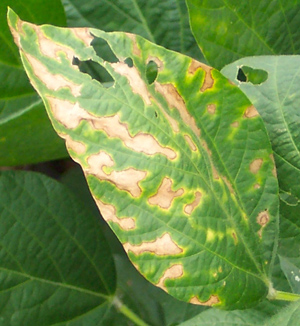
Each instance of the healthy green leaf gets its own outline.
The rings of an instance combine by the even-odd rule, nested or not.
[[[262,121],[249,101],[239,89],[230,83],[217,71],[186,56],[164,49],[136,35],[117,32],[109,33],[94,29],[62,29],[51,26],[36,26],[22,21],[10,10],[9,19],[12,32],[19,47],[22,60],[31,81],[43,99],[55,129],[64,138],[72,158],[81,164],[96,202],[102,214],[118,236],[133,263],[147,279],[179,299],[197,304],[216,305],[227,308],[246,308],[265,298],[268,292],[278,230],[278,192],[271,147]],[[114,86],[106,87],[78,69],[77,65],[90,60],[99,64],[107,70],[114,80]],[[119,61],[110,63],[97,56],[91,43],[96,37],[106,41]],[[157,65],[158,74],[154,82],[149,84],[146,76],[147,66],[151,60]]]
[[[67,189],[57,182],[43,175],[31,172],[13,171],[0,172],[0,233],[1,242],[0,277],[1,281],[0,304],[1,325],[61,325],[76,326],[80,325],[99,326],[104,318],[110,307],[116,284],[114,264],[108,245],[102,233],[99,223],[84,206],[78,203],[76,199]]]
[[[65,16],[63,8],[59,0],[54,0],[40,1],[32,0],[26,1],[26,6],[24,6],[24,1],[16,0],[1,0],[0,5],[0,166],[18,165],[39,162],[64,157],[67,155],[64,144],[57,136],[47,118],[45,110],[41,101],[31,86],[21,64],[19,57],[18,50],[14,43],[6,21],[6,14],[8,5],[18,10],[21,16],[36,23],[53,23],[57,25],[65,25]]]
[[[18,50],[13,41],[13,39],[9,30],[6,19],[7,7],[10,7],[17,11],[23,18],[37,24],[45,23],[54,24],[60,26],[65,26],[66,20],[64,9],[60,0],[26,0],[26,7],[23,0],[1,0],[0,5],[0,63],[10,66],[17,66],[21,67],[20,59],[18,54]]]
[[[255,0],[247,1],[225,0],[186,0],[188,6],[192,31],[200,47],[209,63],[213,66],[220,69],[226,65],[242,57],[253,55],[296,54],[300,54],[299,14],[300,4],[300,0]]]
[[[204,312],[193,318],[192,319],[178,325],[179,326],[252,326],[263,325],[264,321],[267,318],[264,314],[254,310],[225,312],[224,311],[213,309]]]
[[[82,0],[63,0],[67,18],[68,26],[73,27],[89,27],[98,28],[108,32],[113,31],[121,31],[134,33],[144,37],[151,41],[169,48],[191,56],[198,59],[203,58],[192,34],[190,29],[187,10],[184,0],[167,0],[163,1],[157,0],[129,0],[125,1],[119,0],[89,0],[83,5]],[[98,51],[103,55],[102,50],[106,48],[103,45]]]
[[[300,300],[296,302],[291,304],[286,308],[281,311],[276,315],[264,324],[264,326],[295,326],[299,324],[300,316]]]
[[[290,260],[282,256],[278,256],[280,257],[280,262],[282,269],[284,272],[288,280],[292,290],[293,290],[293,293],[297,293],[300,294],[300,271],[299,267],[295,266],[294,264],[290,262]]]

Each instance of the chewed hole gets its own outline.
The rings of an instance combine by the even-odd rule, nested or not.
[[[126,58],[124,62],[131,68],[132,66],[133,68],[133,60],[129,57],[127,58]]]
[[[111,63],[119,62],[118,58],[116,56],[111,49],[111,48],[107,42],[107,41],[101,38],[94,36],[94,38],[91,44],[95,51],[97,55],[98,56],[102,58],[104,60]]]
[[[148,62],[146,69],[146,77],[149,85],[150,85],[156,80],[158,72],[158,68],[157,64],[153,61],[152,60]]]
[[[82,61],[75,57],[74,56],[72,64],[78,66],[80,72],[88,74],[92,79],[96,80],[102,84],[106,88],[110,87],[114,84],[114,80],[111,75],[107,72],[105,68],[103,67],[98,63],[91,60],[83,61]]]
[[[237,75],[237,80],[239,80],[241,82],[249,82],[253,84],[254,85],[259,85],[265,82],[268,78],[268,72],[264,70],[260,69],[254,69],[250,67],[246,66],[243,66],[239,68]]]

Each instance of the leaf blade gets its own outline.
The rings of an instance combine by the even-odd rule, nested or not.
[[[144,276],[174,296],[186,301],[208,305],[217,304],[232,308],[252,304],[266,296],[269,284],[268,275],[272,259],[278,207],[276,195],[277,183],[272,173],[274,165],[270,157],[271,149],[260,118],[254,115],[252,105],[243,94],[230,84],[216,71],[187,57],[154,45],[139,36],[123,33],[107,33],[93,29],[60,29],[49,26],[39,27],[26,23],[12,25],[12,31],[16,36],[25,33],[20,40],[21,56],[29,77],[43,98],[54,126],[58,133],[67,140],[67,146],[74,160],[81,164],[100,210],[120,239],[133,262],[137,265]],[[247,149],[246,159],[237,167],[226,170],[226,164],[218,164],[215,155],[230,163],[226,144],[222,143],[221,138],[226,138],[229,143],[234,134],[227,126],[237,120],[247,129],[261,130],[259,151],[254,153]],[[114,86],[107,88],[79,71],[72,63],[75,56],[79,61],[92,60],[103,66],[115,80]],[[245,211],[241,202],[247,205],[245,197],[237,198],[235,191],[242,192],[244,185],[240,183],[230,183],[238,176],[252,176],[246,186],[256,191],[258,200],[266,195],[267,203],[250,204]],[[99,58],[90,44],[94,36],[106,40],[119,61],[111,63]],[[217,110],[231,110],[232,106],[221,106],[223,94],[235,94],[235,110],[231,117],[221,125],[213,121],[212,116]],[[150,59],[157,63],[158,73],[156,80],[148,86],[145,66]],[[42,67],[56,82],[48,81],[38,75],[37,67]],[[236,279],[240,280],[238,292],[229,294],[228,289],[236,286]],[[43,48],[43,42],[53,42],[52,50]],[[223,135],[216,142],[210,141],[221,130]],[[261,181],[261,187],[255,187],[256,173]],[[211,92],[220,95],[211,103]],[[203,105],[189,104],[189,97]],[[169,74],[175,67],[181,67],[176,74]],[[128,57],[134,62],[131,67],[125,62]],[[259,158],[259,164],[253,168],[251,164]],[[54,78],[62,73],[62,63],[64,67],[63,77]],[[194,269],[203,264],[207,269]],[[41,49],[37,48],[32,44],[40,44]],[[220,121],[220,111],[215,115]],[[266,186],[268,193],[262,192]],[[208,122],[206,126],[201,119]]]

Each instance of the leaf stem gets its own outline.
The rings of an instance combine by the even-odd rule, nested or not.
[[[113,300],[113,303],[117,310],[119,311],[129,319],[134,322],[137,326],[150,326],[144,322],[141,318],[132,311],[116,296],[115,296]]]
[[[276,291],[274,296],[273,299],[276,300],[291,301],[295,301],[300,300],[300,294],[296,294],[287,292],[280,291]]]

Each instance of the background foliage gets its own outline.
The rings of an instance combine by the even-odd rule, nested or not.
[[[299,46],[298,13],[299,1],[286,1],[284,5],[277,1],[256,1],[237,3],[233,1],[186,1],[191,17],[191,27],[205,57],[200,53],[190,31],[185,1],[90,1],[84,4],[78,1],[29,1],[25,8],[20,1],[5,1],[0,4],[1,47],[0,53],[0,166],[29,164],[67,157],[63,142],[55,134],[47,118],[41,101],[32,89],[22,68],[17,50],[9,33],[5,17],[8,4],[16,11],[22,19],[37,23],[49,23],[60,26],[89,26],[108,31],[115,30],[134,32],[168,48],[187,54],[197,59],[207,60],[209,64],[219,69],[240,87],[256,106],[265,122],[275,154],[280,188],[281,214],[279,253],[276,263],[273,278],[275,289],[299,293],[299,199],[298,186],[300,162],[299,157],[299,72],[298,55],[291,58],[277,57],[264,57],[242,58],[248,55],[297,54]],[[87,190],[83,190],[84,180],[79,172],[70,170],[60,180],[66,185],[60,185],[47,177],[30,172],[0,172],[1,200],[1,268],[2,290],[0,297],[2,310],[0,324],[25,325],[29,324],[46,325],[179,325],[183,326],[212,324],[237,325],[298,325],[299,302],[281,310],[284,304],[265,301],[254,308],[243,311],[225,312],[186,304],[175,300],[145,281],[128,263],[126,256],[112,234],[103,222],[98,226],[99,216]],[[79,269],[75,259],[78,247],[85,258],[92,256],[89,263],[94,264],[95,276],[103,280],[92,282],[91,268]],[[85,230],[81,221],[74,223],[74,215],[79,216],[85,215],[87,232],[93,231],[93,236],[85,237],[79,234]],[[244,66],[267,72],[268,79],[263,82],[255,82],[265,79],[256,71],[242,70],[242,78],[239,68]],[[99,43],[99,47],[108,57],[110,52]],[[85,197],[85,205],[73,203]],[[69,232],[64,232],[63,223],[67,223]],[[38,315],[44,309],[45,313],[40,321]],[[95,72],[100,78],[105,79],[101,72]],[[70,187],[74,193],[68,192],[65,187]],[[68,291],[76,294],[69,296]]]

